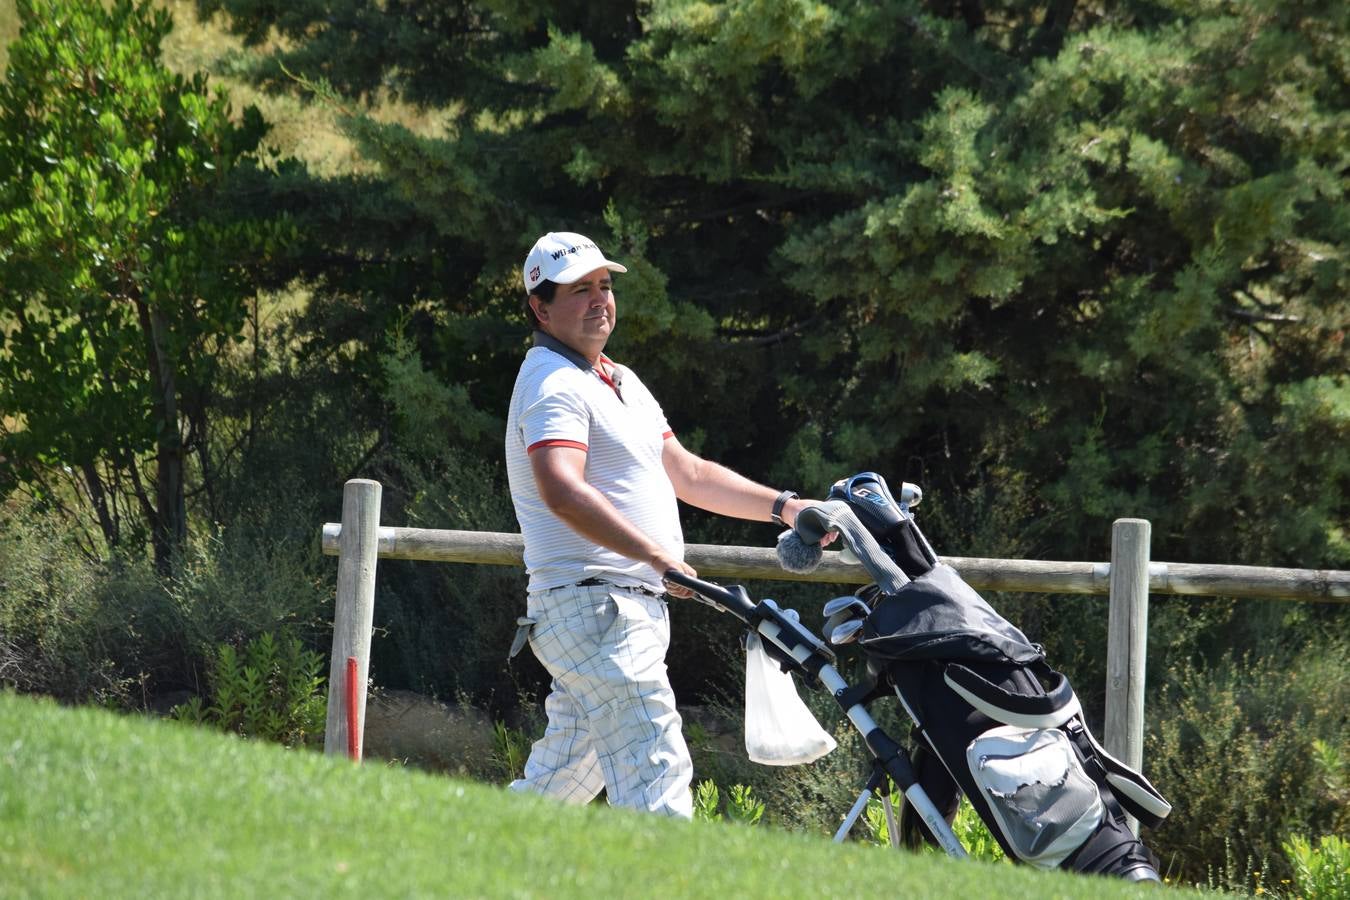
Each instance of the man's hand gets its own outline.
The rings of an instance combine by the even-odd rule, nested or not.
[[[794,529],[797,516],[801,510],[809,506],[818,504],[822,501],[807,499],[793,498],[785,502],[780,517]],[[829,532],[820,540],[820,546],[825,547],[837,539],[838,534],[834,532]]]
[[[697,577],[697,571],[682,560],[676,558],[662,549],[650,557],[649,563],[657,572],[663,575],[667,571],[673,569],[691,577]],[[693,591],[685,587],[668,582],[664,582],[667,591],[670,595],[678,598],[687,599],[693,597]]]

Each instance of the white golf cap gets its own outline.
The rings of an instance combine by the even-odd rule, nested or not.
[[[607,259],[594,242],[582,235],[568,232],[551,232],[539,238],[528,255],[522,271],[525,290],[529,293],[545,279],[558,284],[571,284],[587,274],[602,267],[621,273],[628,271],[624,266]]]

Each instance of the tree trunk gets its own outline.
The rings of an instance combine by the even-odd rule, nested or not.
[[[117,547],[120,537],[117,523],[113,516],[103,482],[94,463],[90,462],[83,465],[81,469],[89,495],[90,501],[95,510],[105,542],[109,548]]]
[[[148,365],[154,389],[153,405],[157,436],[156,459],[157,464],[154,517],[152,523],[152,544],[156,568],[161,575],[172,574],[179,551],[186,539],[186,517],[184,479],[185,452],[179,419],[175,362],[166,342],[168,328],[162,313],[150,307],[138,296],[136,302],[142,327],[147,340]]]

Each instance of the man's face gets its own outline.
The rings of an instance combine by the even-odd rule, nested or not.
[[[616,319],[616,307],[612,284],[612,272],[602,267],[591,272],[573,284],[559,285],[552,302],[535,304],[536,312],[548,334],[584,354],[599,353],[603,348],[614,327]]]

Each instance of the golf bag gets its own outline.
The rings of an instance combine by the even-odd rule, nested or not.
[[[919,784],[950,823],[963,793],[1009,857],[1035,866],[1114,875],[1133,880],[1157,880],[1156,859],[1127,827],[1127,813],[1146,826],[1157,826],[1171,807],[1145,777],[1109,755],[1087,729],[1077,697],[1067,679],[1048,664],[1043,649],[1001,616],[949,566],[941,563],[914,521],[907,492],[898,504],[881,476],[867,471],[834,484],[827,499],[846,502],[880,549],[910,579],[897,590],[885,592],[876,583],[859,590],[853,603],[831,603],[823,636],[835,645],[856,641],[866,657],[869,683],[859,687],[866,703],[893,690],[915,726],[911,762]],[[899,830],[905,842],[933,841],[931,831],[907,803],[901,810]]]

